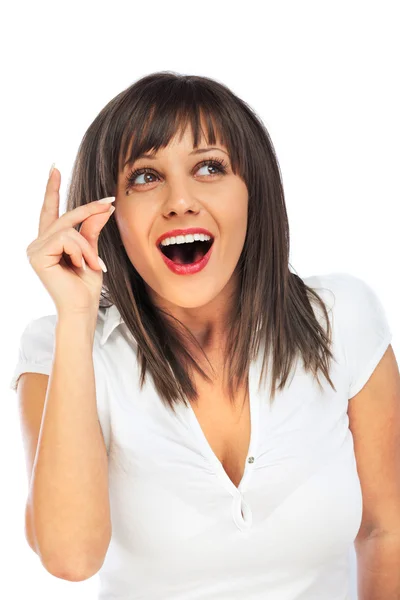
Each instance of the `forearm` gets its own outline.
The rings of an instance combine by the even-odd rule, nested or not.
[[[111,533],[108,487],[108,461],[97,413],[94,371],[92,352],[94,332],[92,324],[84,319],[73,317],[58,320],[56,328],[53,366],[49,379],[44,411],[29,491],[28,505],[36,548],[44,566],[53,574],[60,577],[81,576],[95,569],[100,557],[106,553]]]
[[[373,536],[360,541],[355,546],[357,561],[358,600],[400,600],[400,533],[391,535],[387,533]]]

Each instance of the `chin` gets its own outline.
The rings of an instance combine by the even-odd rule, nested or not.
[[[212,292],[207,293],[204,289],[203,285],[203,293],[196,293],[188,291],[184,294],[183,290],[179,290],[176,295],[171,295],[170,290],[168,294],[164,295],[160,294],[162,298],[170,304],[180,308],[187,309],[192,309],[201,308],[211,303],[219,294],[211,293]]]

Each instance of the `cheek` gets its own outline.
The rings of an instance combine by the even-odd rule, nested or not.
[[[242,208],[240,210],[236,210],[229,215],[229,218],[225,217],[225,220],[221,220],[220,231],[221,236],[220,241],[221,262],[216,264],[221,268],[234,269],[237,262],[242,252],[247,232],[247,219],[248,221],[247,211]]]
[[[242,245],[246,236],[248,220],[248,208],[247,203],[243,202],[244,203],[239,203],[231,209],[229,216],[229,234],[231,234],[236,244]]]
[[[238,257],[239,257],[243,249],[246,237],[247,229],[247,213],[242,214],[236,222],[232,236],[234,238],[234,242],[235,251]]]
[[[133,213],[131,210],[129,213],[121,210],[116,219],[121,239],[127,253],[132,262],[140,262],[142,256],[149,252],[149,227],[143,217]]]
[[[245,184],[232,186],[231,189],[224,192],[224,196],[218,204],[218,218],[221,224],[221,229],[225,226],[231,230],[235,229],[239,232],[243,229],[247,229],[248,209],[248,192]]]

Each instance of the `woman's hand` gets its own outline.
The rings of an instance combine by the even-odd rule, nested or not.
[[[111,205],[115,198],[109,197],[106,204],[94,201],[67,212],[59,218],[59,194],[61,175],[58,169],[54,169],[48,180],[40,216],[38,237],[28,247],[26,251],[32,267],[53,299],[58,313],[88,313],[93,316],[97,317],[102,281],[102,270],[98,260],[98,240],[100,233],[113,211]],[[82,222],[80,232],[73,227]],[[87,266],[86,271],[83,267],[83,257]],[[63,253],[69,257],[64,258]]]

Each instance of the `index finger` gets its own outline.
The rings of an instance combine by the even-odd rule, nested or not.
[[[38,232],[39,236],[54,222],[59,218],[59,192],[61,180],[61,175],[59,170],[55,168],[53,163],[52,167],[51,167],[44,197],[42,208],[40,214]]]
[[[59,217],[59,201],[60,173],[57,169],[57,175],[53,173],[47,184],[45,198],[41,213],[39,225],[39,236],[46,232],[52,234],[59,229],[70,227],[74,227],[78,224],[80,224],[91,215],[106,212],[109,210],[111,203],[115,201],[115,197],[111,196],[81,205],[70,211],[68,211]]]

